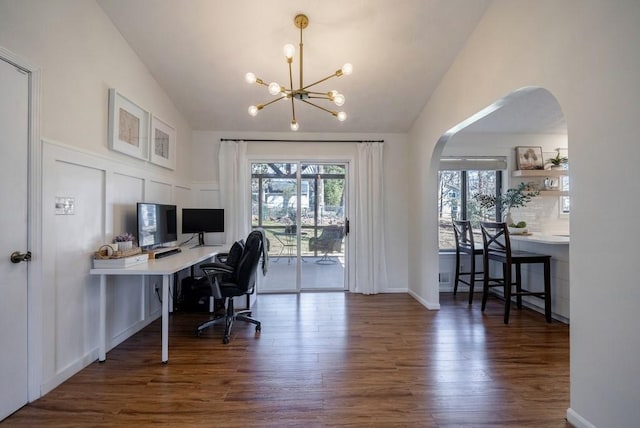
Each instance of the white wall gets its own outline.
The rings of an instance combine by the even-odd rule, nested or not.
[[[637,233],[619,225],[635,224],[640,204],[635,196],[640,190],[636,173],[640,150],[637,139],[640,134],[640,86],[637,77],[640,73],[640,2],[629,0],[612,2],[593,0],[553,1],[495,0],[413,126],[410,135],[411,193],[425,196],[410,214],[410,228],[416,232],[409,236],[411,292],[436,305],[438,301],[438,277],[436,202],[437,162],[443,146],[436,145],[447,130],[515,90],[529,86],[545,87],[556,97],[567,119],[569,145],[571,153],[571,194],[572,200],[570,257],[571,295],[571,403],[567,413],[570,421],[577,426],[620,427],[636,426],[640,416],[637,398],[640,394],[640,343],[636,315],[640,294],[635,266]]]
[[[163,168],[108,150],[107,137],[108,89],[115,88],[143,108],[150,111],[177,129],[177,166],[174,175],[183,180],[190,178],[190,157],[191,131],[189,126],[147,69],[95,1],[77,0],[20,0],[0,0],[0,46],[14,52],[42,70],[41,136],[49,139],[114,157],[125,163],[154,171],[166,172]]]
[[[409,200],[407,180],[407,136],[403,134],[323,134],[301,133],[262,133],[256,134],[246,133],[210,132],[194,131],[193,156],[195,178],[199,186],[206,187],[204,183],[218,183],[217,155],[221,138],[289,140],[293,139],[308,140],[384,140],[385,207],[387,255],[387,264],[389,284],[388,292],[406,291],[408,287],[407,248],[406,244],[408,239],[407,216]],[[355,158],[356,152],[355,143],[302,143],[280,142],[248,142],[247,155],[253,158],[282,157],[290,156],[294,159],[325,159],[329,158],[344,159]]]
[[[41,80],[39,123],[42,145],[36,154],[42,157],[42,170],[35,173],[41,183],[35,186],[42,194],[41,212],[35,217],[42,218],[42,248],[30,248],[35,257],[30,267],[43,282],[29,281],[30,295],[43,299],[32,307],[42,308],[42,313],[30,313],[30,335],[37,335],[42,352],[41,358],[30,359],[30,395],[30,399],[47,392],[97,358],[97,333],[98,281],[88,275],[93,251],[119,233],[135,231],[135,202],[142,200],[182,203],[191,199],[191,129],[149,72],[95,2],[83,0],[21,0],[0,0],[0,45],[40,70]],[[109,150],[107,142],[108,88],[116,88],[138,104],[174,126],[177,132],[177,167],[173,171]],[[159,305],[152,286],[158,278],[113,279],[108,288],[107,342],[110,349],[159,316]],[[53,202],[56,196],[73,196],[76,201],[76,214],[67,216],[55,215]]]

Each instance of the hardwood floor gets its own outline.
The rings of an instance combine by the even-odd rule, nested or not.
[[[170,323],[169,365],[160,364],[160,324],[159,320],[108,353],[106,364],[94,363],[53,391],[4,420],[3,427],[103,427],[107,426],[246,427],[394,426],[427,427],[570,427],[564,420],[569,403],[569,326],[560,323],[546,324],[543,315],[527,310],[512,310],[510,325],[503,325],[502,302],[491,298],[483,315],[478,300],[468,307],[466,293],[442,294],[440,311],[428,311],[407,294],[361,295],[335,292],[294,295],[260,295],[253,315],[262,321],[262,333],[256,334],[252,325],[236,322],[230,344],[221,344],[222,325],[207,331],[199,338],[194,336],[195,325],[206,318],[206,314],[173,314]]]

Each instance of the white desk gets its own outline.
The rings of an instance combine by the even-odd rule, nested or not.
[[[224,246],[205,246],[192,248],[182,248],[182,252],[159,259],[125,268],[95,268],[90,270],[90,274],[100,275],[99,346],[99,361],[104,362],[106,358],[106,308],[107,302],[106,291],[108,275],[162,275],[162,363],[168,363],[168,336],[169,314],[169,288],[172,275],[180,271],[210,259],[222,250]]]

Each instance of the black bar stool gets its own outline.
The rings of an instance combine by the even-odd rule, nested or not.
[[[552,323],[551,310],[550,271],[550,262],[551,256],[547,255],[517,250],[512,252],[508,229],[506,223],[486,222],[480,222],[483,240],[483,253],[484,275],[482,303],[482,310],[484,311],[488,294],[490,287],[500,286],[504,288],[505,309],[504,316],[504,323],[508,324],[510,311],[511,297],[515,295],[518,309],[522,308],[522,296],[532,296],[543,299],[545,303],[545,318],[548,323]],[[521,264],[543,263],[544,269],[544,292],[534,292],[522,288],[521,277]],[[491,260],[502,263],[503,278],[494,278],[490,276],[489,262]],[[515,266],[515,277],[512,281],[512,266]],[[512,286],[516,286],[516,291],[512,292]]]
[[[476,281],[480,281],[483,279],[477,277],[478,274],[482,274],[482,271],[476,271],[476,255],[483,255],[483,248],[476,248],[474,242],[473,233],[470,221],[466,220],[453,220],[453,226],[456,244],[456,264],[455,271],[454,290],[453,294],[456,296],[459,282],[469,286],[469,304],[472,304],[474,289],[474,285]],[[461,271],[461,254],[468,254],[470,261],[470,267],[469,271]],[[460,278],[463,276],[469,276],[468,280]]]

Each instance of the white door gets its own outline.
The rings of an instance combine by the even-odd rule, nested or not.
[[[28,167],[29,109],[29,77],[27,73],[0,59],[0,205],[2,212],[0,216],[0,421],[27,403],[28,399],[27,352],[27,263],[21,261],[28,253],[27,242]],[[13,262],[11,260],[12,253],[16,253]]]

